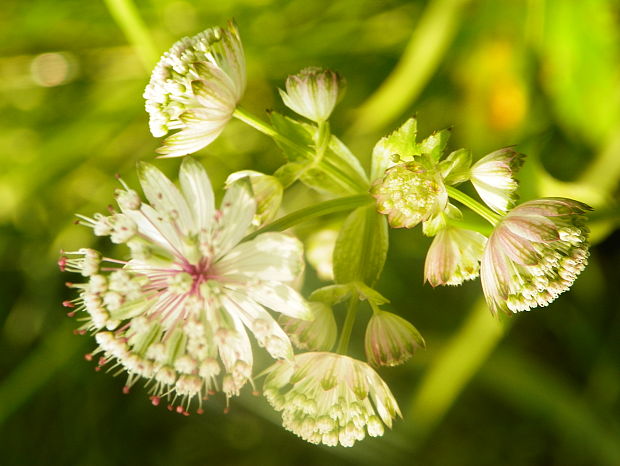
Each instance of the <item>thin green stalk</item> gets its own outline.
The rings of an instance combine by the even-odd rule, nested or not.
[[[353,293],[350,300],[346,315],[337,349],[337,352],[341,354],[346,354],[353,326],[355,321],[359,303],[357,293]]]
[[[318,129],[316,139],[316,152],[314,161],[312,165],[318,165],[322,160],[331,139],[330,126],[327,121],[323,121],[318,123]]]
[[[494,226],[498,224],[501,219],[501,217],[474,199],[453,187],[449,186],[448,185],[447,190],[449,196],[463,204],[482,217]]]
[[[305,208],[298,210],[279,219],[246,236],[243,241],[251,240],[261,233],[272,231],[282,231],[292,227],[300,223],[311,219],[338,212],[349,211],[368,204],[372,202],[372,198],[367,194],[357,194],[359,195],[348,196],[330,200]]]
[[[138,55],[145,67],[147,71],[150,71],[158,60],[159,54],[155,46],[151,36],[136,7],[132,0],[104,0],[105,3],[112,17],[123,32],[131,45],[135,48]]]
[[[247,124],[262,133],[279,141],[284,142],[294,147],[298,147],[298,145],[292,141],[278,133],[273,127],[259,118],[249,112],[241,106],[237,106],[233,113],[233,117],[234,117]]]

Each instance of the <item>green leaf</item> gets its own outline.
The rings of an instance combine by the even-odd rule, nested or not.
[[[401,159],[414,156],[416,146],[417,124],[416,118],[412,117],[405,122],[402,126],[390,134],[380,139],[373,149],[371,167],[371,174],[370,178],[371,182],[382,177],[386,169],[398,162],[394,160],[396,155]]]
[[[294,120],[275,112],[271,112],[272,123],[277,131],[295,144],[291,144],[276,140],[290,163],[294,164],[284,169],[278,176],[283,178],[283,184],[293,182],[298,179],[308,186],[319,191],[326,191],[333,194],[349,194],[367,191],[369,186],[368,179],[359,161],[338,138],[332,136],[321,160],[315,160],[315,142],[318,130],[316,126]]]
[[[458,149],[448,155],[445,160],[441,161],[439,165],[439,168],[445,182],[452,185],[458,184],[468,180],[470,176],[470,168],[472,160],[472,154],[470,150],[466,149]]]
[[[353,283],[353,285],[357,290],[358,293],[361,300],[366,300],[374,305],[378,306],[389,303],[390,301],[376,290],[365,284],[362,282],[358,281]]]
[[[426,155],[434,162],[438,162],[440,159],[447,145],[452,130],[449,128],[433,132],[433,133],[417,145],[416,153]]]
[[[335,284],[333,285],[329,285],[318,289],[311,293],[309,300],[312,301],[319,301],[329,305],[334,305],[347,300],[351,296],[352,288],[351,284]]]
[[[336,242],[333,258],[335,281],[339,283],[346,283],[360,281],[371,286],[378,280],[384,265],[388,248],[388,233],[386,217],[375,212],[374,206],[361,207],[352,212],[344,222]]]

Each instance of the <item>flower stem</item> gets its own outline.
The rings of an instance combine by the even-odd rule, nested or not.
[[[330,214],[345,211],[349,211],[354,209],[371,203],[374,199],[367,194],[357,194],[359,195],[348,196],[330,200],[305,208],[293,212],[265,226],[254,232],[247,235],[244,239],[244,241],[250,240],[262,233],[270,231],[283,231],[304,221]]]
[[[353,293],[350,300],[346,315],[337,349],[337,352],[341,354],[346,354],[350,338],[358,309],[359,301],[357,293]]]
[[[233,112],[233,116],[243,122],[254,128],[260,132],[275,139],[281,140],[282,138],[286,139],[279,133],[270,125],[254,115],[250,113],[239,105]],[[290,144],[294,144],[291,140]]]
[[[501,219],[501,217],[474,199],[453,187],[447,185],[447,191],[449,196],[463,204],[482,217],[494,226],[498,224]]]

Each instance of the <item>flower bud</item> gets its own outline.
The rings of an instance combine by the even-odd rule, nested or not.
[[[424,272],[425,278],[433,287],[440,285],[460,285],[466,280],[470,280],[478,277],[479,265],[486,242],[486,237],[477,232],[450,226],[439,231],[435,237],[427,253]]]
[[[337,335],[337,325],[331,308],[325,304],[320,302],[309,302],[310,308],[314,315],[314,319],[311,321],[297,319],[282,315],[279,320],[285,332],[289,335],[290,339],[297,348],[312,351],[328,351],[332,348],[336,341]]]
[[[428,168],[420,162],[414,161],[394,166],[386,171],[384,177],[374,183],[370,191],[376,200],[378,212],[387,215],[390,226],[394,228],[413,228],[419,223],[427,220],[443,211],[448,203],[448,197],[446,189],[440,174],[433,168]]]
[[[336,72],[316,67],[309,67],[302,70],[297,74],[289,76],[286,81],[286,92],[280,89],[279,91],[285,105],[295,112],[315,122],[327,121],[342,94],[344,86],[344,80]]]
[[[476,190],[485,203],[492,209],[497,212],[506,212],[514,203],[516,199],[516,191],[518,187],[518,183],[515,177],[516,173],[523,163],[524,155],[517,152],[510,148],[504,148],[487,155],[475,163],[471,168],[470,179]]]
[[[253,222],[253,225],[258,228],[268,223],[276,216],[282,200],[283,192],[283,188],[281,183],[276,177],[250,170],[243,170],[232,174],[227,178],[226,185],[228,186],[233,183],[245,179],[250,183],[256,204],[256,210]]]
[[[386,311],[380,311],[374,313],[369,322],[366,330],[365,341],[365,349],[367,359],[371,365],[378,366],[395,366],[403,363],[412,357],[416,350],[425,347],[425,343],[423,337],[411,323],[397,315]]]

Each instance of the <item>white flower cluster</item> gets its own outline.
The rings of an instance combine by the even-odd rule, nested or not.
[[[61,267],[90,278],[87,283],[70,285],[79,290],[79,297],[70,305],[86,313],[87,318],[82,330],[94,333],[99,348],[92,355],[101,355],[100,364],[112,363],[122,366],[128,374],[127,388],[141,378],[148,379],[154,403],[164,396],[177,405],[178,412],[186,412],[193,398],[200,400],[219,388],[229,397],[235,395],[252,377],[253,356],[248,330],[273,358],[292,358],[293,352],[289,338],[266,308],[300,319],[311,319],[312,314],[304,299],[291,286],[303,269],[303,251],[300,241],[281,233],[263,233],[248,241],[241,241],[251,229],[257,206],[249,184],[242,182],[230,184],[219,209],[215,208],[210,182],[202,166],[192,158],[185,158],[180,171],[180,190],[155,167],[142,163],[139,170],[140,180],[148,202],[141,202],[135,192],[127,188],[116,193],[120,211],[109,216],[82,217],[82,223],[92,227],[96,235],[109,236],[114,243],[127,243],[131,252],[129,261],[105,258],[89,248],[67,254],[61,260]]]

